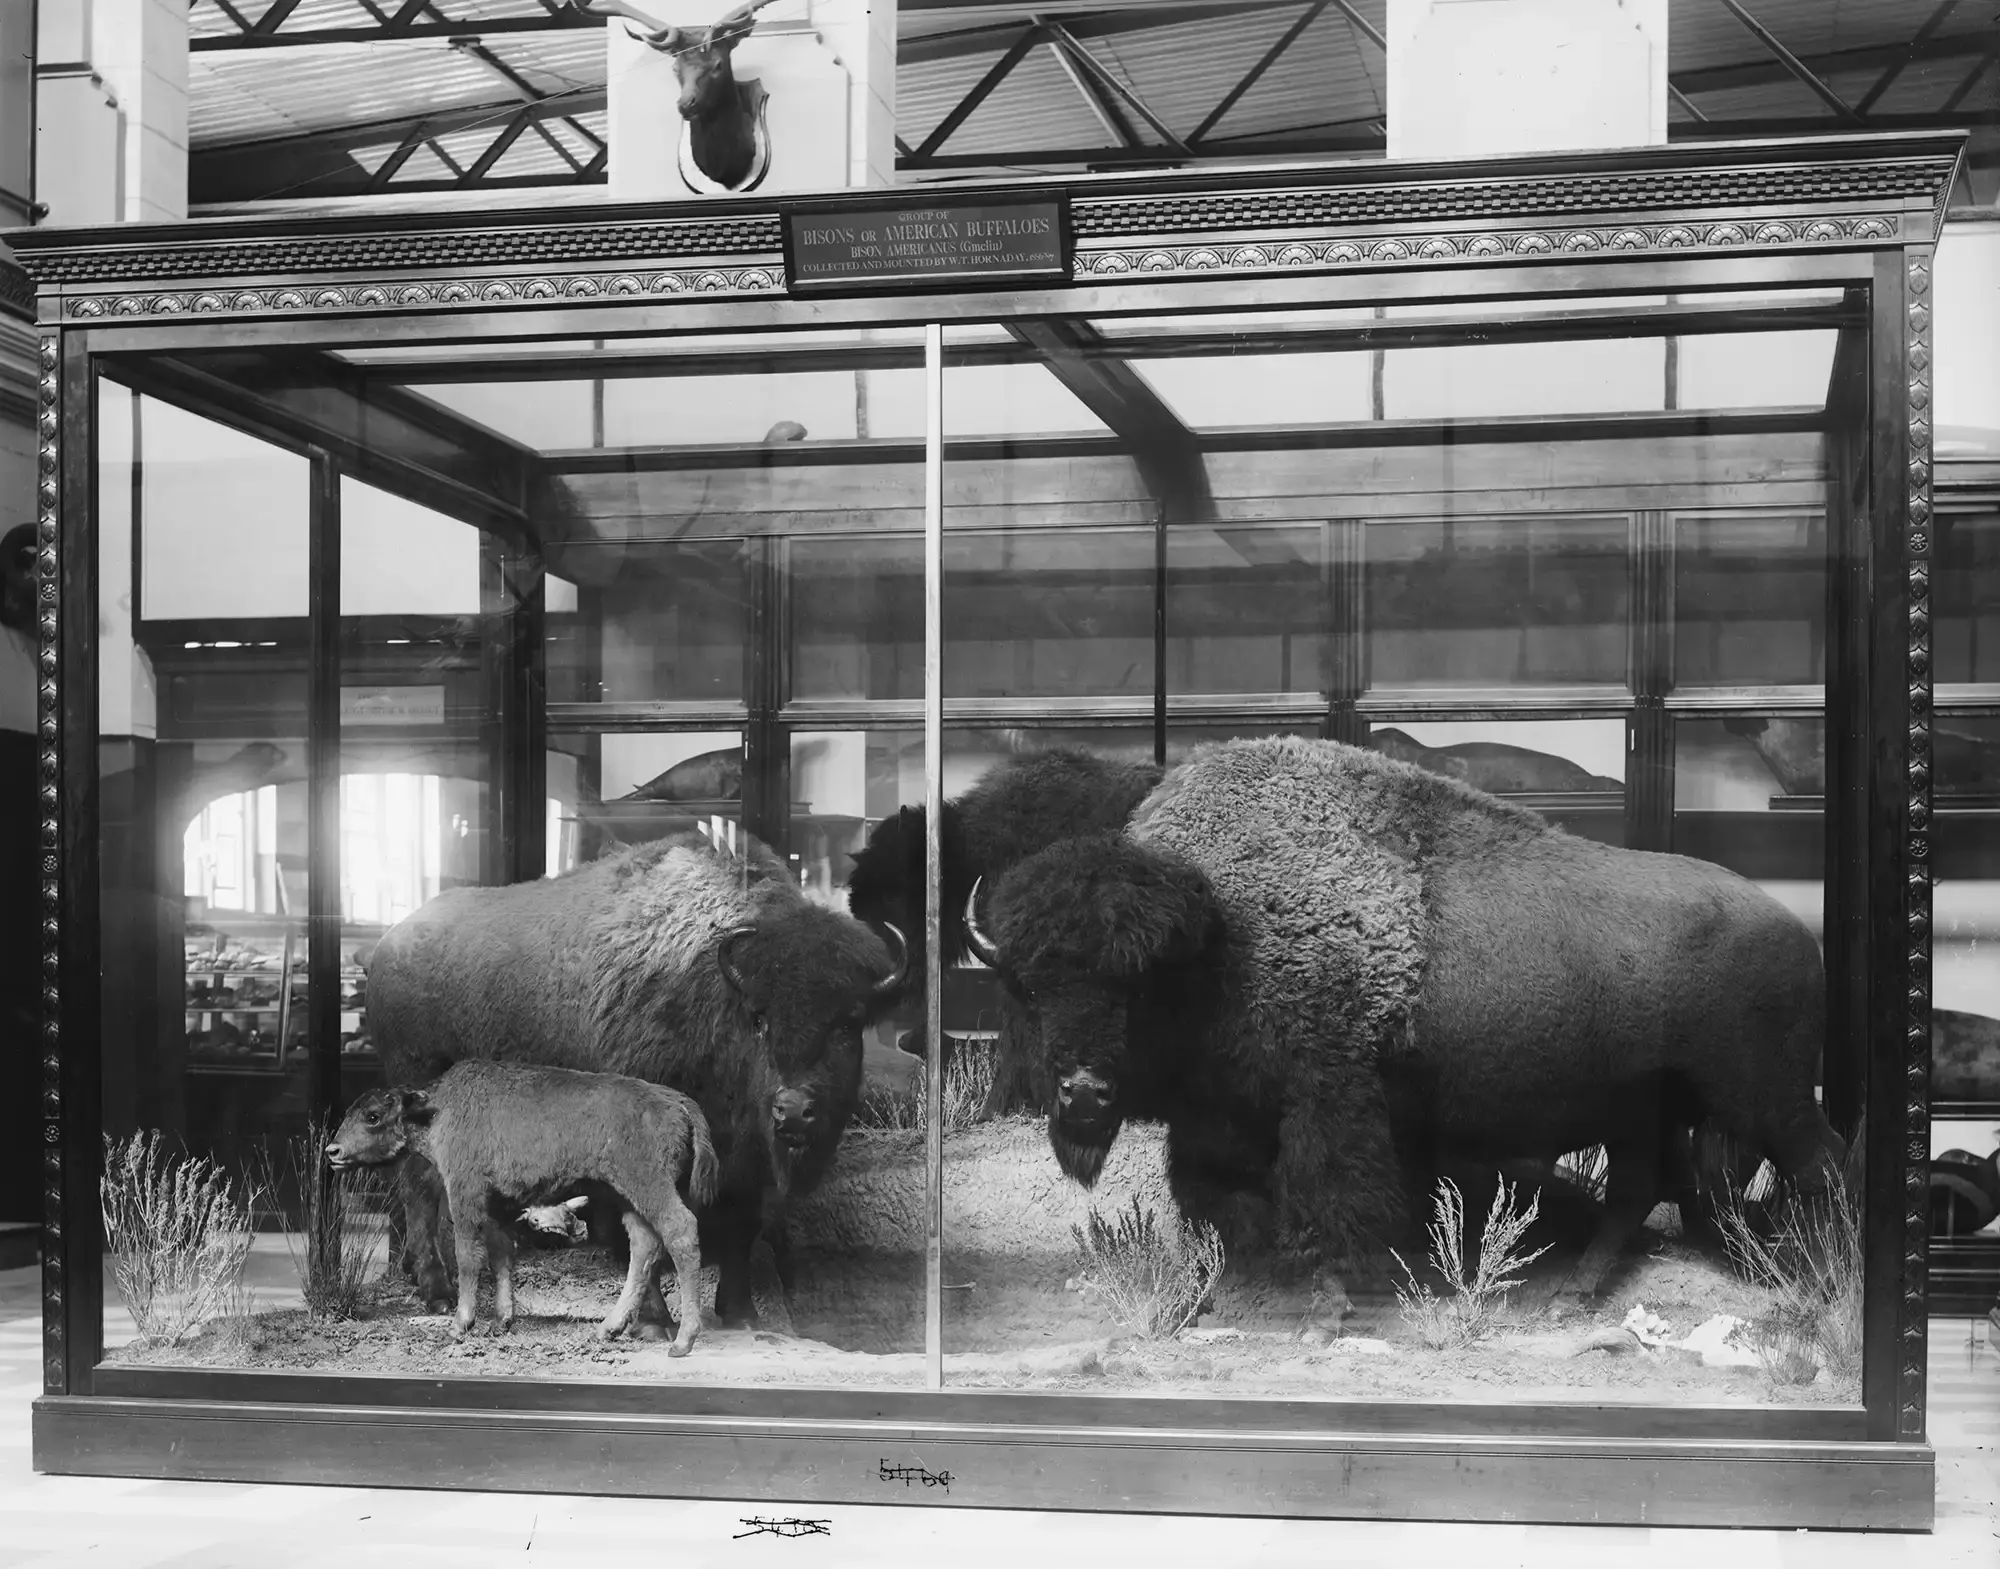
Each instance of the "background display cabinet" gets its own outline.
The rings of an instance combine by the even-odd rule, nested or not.
[[[35,1408],[35,1464],[52,1471],[1073,1508],[1928,1529],[1933,1497],[1924,1390],[1928,1292],[1990,1300],[2000,897],[2000,584],[1992,475],[1970,462],[1933,487],[1930,272],[1961,143],[1924,134],[1488,161],[1242,169],[500,214],[238,220],[14,236],[40,310],[46,1392]],[[719,1154],[715,1182],[683,1174],[701,1265],[672,1204],[643,1214],[681,1255],[601,1326],[644,1239],[610,1175],[573,1188],[452,1168],[440,1231],[348,1132],[337,1174],[323,1148],[363,1090],[432,1088],[431,1155],[448,1165],[462,1059],[621,1070],[686,1093]],[[539,1078],[493,1144],[510,1153],[597,1123]],[[918,205],[952,245],[885,276],[873,246]],[[483,1251],[512,1278],[455,1299]]]

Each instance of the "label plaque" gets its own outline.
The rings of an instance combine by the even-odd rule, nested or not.
[[[890,207],[787,212],[785,233],[790,287],[795,291],[922,283],[927,284],[1068,278],[1067,204],[1059,197],[975,204],[909,200]]]

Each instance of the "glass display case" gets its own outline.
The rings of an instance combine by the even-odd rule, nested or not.
[[[48,1356],[36,1464],[137,1474],[387,1480],[422,1462],[437,1484],[894,1501],[919,1476],[965,1504],[1920,1528],[1931,1518],[1922,1350],[1934,1207],[1961,1253],[1986,1169],[1968,1156],[1963,1203],[1925,1197],[1934,1037],[1942,1115],[1986,1119],[1990,826],[2000,806],[1987,498],[1933,499],[1928,441],[1929,263],[1956,140],[1899,136],[1472,163],[1075,178],[926,194],[940,208],[1056,215],[1063,277],[815,280],[792,231],[879,220],[895,193],[426,219],[410,234],[329,218],[21,237],[42,294]],[[161,1181],[201,1194],[192,1264],[143,1216]]]

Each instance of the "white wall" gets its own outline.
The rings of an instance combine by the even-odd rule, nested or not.
[[[1934,273],[1934,382],[1936,451],[1942,455],[1956,450],[2000,454],[2000,219],[1946,225],[1937,252]]]

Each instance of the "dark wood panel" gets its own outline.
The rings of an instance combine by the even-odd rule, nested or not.
[[[658,1419],[335,1408],[306,1411],[266,1407],[46,1397],[34,1406],[34,1465],[42,1472],[355,1485],[754,1499],[762,1504],[843,1502],[1289,1516],[1928,1531],[1934,1520],[1934,1454],[1926,1444],[1792,1445],[1484,1437],[1362,1437],[1246,1431],[1164,1432],[1072,1426],[989,1428],[906,1420],[783,1423],[733,1418]],[[949,1486],[909,1486],[895,1466],[951,1478]]]

